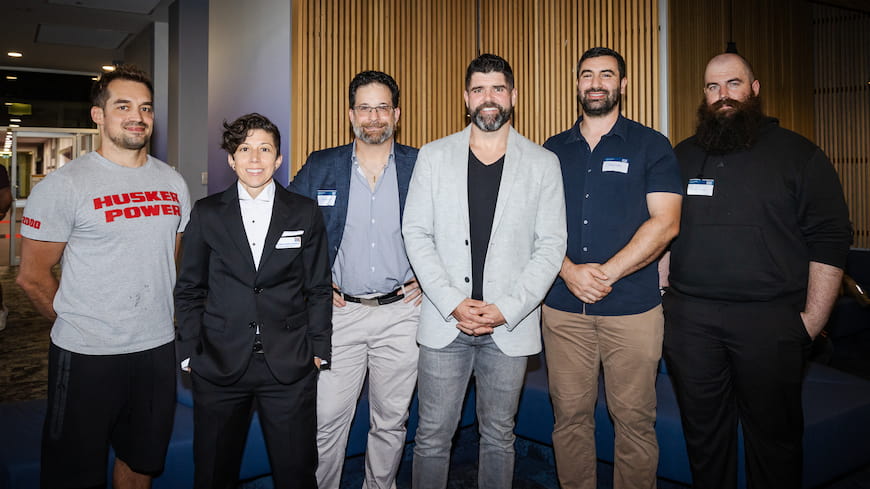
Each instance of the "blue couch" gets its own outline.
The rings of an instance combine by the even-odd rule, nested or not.
[[[0,404],[0,489],[31,489],[39,486],[40,439],[46,407],[45,399],[21,402]],[[153,481],[153,489],[174,489],[189,488],[193,486],[193,402],[188,383],[189,379],[185,374],[179,380],[173,431],[167,455],[164,472]],[[253,413],[240,473],[240,480],[251,479],[271,474],[271,470],[257,413]],[[360,399],[350,432],[346,455],[351,456],[365,453],[369,411],[367,396],[365,391]],[[472,386],[464,407],[461,426],[469,426],[475,422],[475,406]],[[417,425],[417,400],[415,396],[412,404],[408,427],[407,441],[412,441]],[[109,463],[110,472],[114,459],[114,454],[110,452]]]
[[[805,439],[804,487],[815,487],[870,463],[870,381],[818,364],[811,364],[804,385]],[[670,379],[666,371],[660,371],[656,385],[658,403],[656,429],[660,450],[658,477],[688,484],[692,482],[677,402]],[[518,415],[516,431],[517,435],[547,445],[552,445],[553,415],[549,396],[545,363],[542,355],[530,361]],[[597,456],[604,461],[613,462],[614,438],[613,424],[607,411],[602,378],[595,415]],[[740,487],[745,487],[742,447],[742,440],[740,446]]]

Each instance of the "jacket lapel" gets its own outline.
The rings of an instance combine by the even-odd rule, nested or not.
[[[449,157],[448,163],[454,166],[454,170],[448,174],[454,174],[456,179],[453,186],[458,194],[456,197],[460,207],[460,223],[467,236],[470,232],[468,197],[468,163],[470,148],[470,141],[471,127],[469,124],[460,134],[461,136],[456,146],[453,148]]]
[[[258,270],[262,270],[269,257],[273,252],[282,233],[290,215],[290,208],[284,197],[285,191],[276,180],[275,185],[275,192],[272,209],[272,213],[269,227],[265,238],[264,247],[260,261],[260,266]]]
[[[494,234],[501,219],[510,200],[510,195],[521,168],[521,162],[522,156],[517,140],[518,134],[514,128],[510,127],[504,165],[493,220],[491,231],[491,236]]]
[[[240,208],[237,183],[233,183],[223,194],[221,200],[224,206],[220,217],[230,239],[235,245],[242,256],[252,271],[255,269],[252,255],[244,227]]]

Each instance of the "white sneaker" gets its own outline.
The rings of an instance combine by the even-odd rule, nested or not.
[[[0,331],[4,330],[6,327],[7,319],[9,311],[7,307],[5,305],[2,310],[1,312],[0,310]]]

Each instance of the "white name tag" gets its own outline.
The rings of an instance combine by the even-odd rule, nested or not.
[[[605,158],[603,162],[602,169],[603,172],[615,172],[627,174],[629,169],[629,160],[622,158]]]
[[[706,179],[696,178],[694,179],[689,179],[687,190],[687,195],[712,196],[714,191],[714,179]]]
[[[304,230],[289,230],[282,232],[282,233],[281,237],[296,236],[300,236],[304,234]]]
[[[319,206],[335,206],[337,190],[317,190],[317,200]]]
[[[301,246],[301,236],[288,236],[279,238],[275,248],[277,249],[300,248]]]

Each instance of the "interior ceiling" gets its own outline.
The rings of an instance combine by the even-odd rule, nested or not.
[[[122,53],[128,42],[154,21],[168,22],[168,8],[175,0],[3,0],[1,9],[3,21],[0,30],[0,69],[28,68],[98,73],[101,66],[123,59]],[[5,55],[9,51],[19,51],[25,55],[20,58],[11,58]]]

